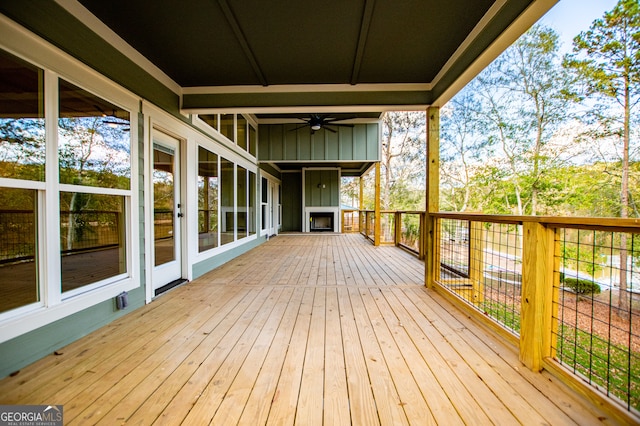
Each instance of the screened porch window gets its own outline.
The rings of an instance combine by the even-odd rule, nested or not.
[[[220,228],[221,246],[234,241],[235,219],[235,171],[234,163],[220,156],[220,171],[221,177],[220,187],[221,219]]]
[[[198,154],[198,222],[199,236],[198,241],[199,253],[218,246],[218,193],[219,189],[218,168],[218,156],[202,147],[199,147]]]

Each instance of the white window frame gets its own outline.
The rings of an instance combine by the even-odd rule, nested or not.
[[[0,14],[0,48],[44,70],[45,78],[45,121],[46,161],[44,182],[33,182],[4,178],[0,179],[0,186],[37,190],[38,206],[38,245],[37,249],[40,301],[0,314],[0,343],[11,339],[110,299],[122,292],[140,287],[139,243],[138,190],[138,119],[139,99],[132,94],[85,65]],[[58,78],[65,80],[130,112],[130,124],[131,132],[130,143],[131,177],[129,190],[119,190],[62,184],[58,182]],[[68,191],[125,195],[126,230],[125,234],[127,274],[118,276],[82,287],[76,291],[62,293],[60,277],[61,271],[59,197],[60,191]]]
[[[254,161],[257,159],[258,131],[258,126],[255,120],[249,115],[243,114],[234,114],[234,131],[233,140],[229,139],[221,133],[219,128],[220,124],[220,113],[213,113],[212,115],[218,115],[218,128],[213,127],[200,118],[198,114],[194,114],[192,117],[192,122],[194,126],[200,129],[216,141],[231,149],[236,153],[243,157],[246,157],[249,161]],[[239,147],[237,143],[237,118],[240,115],[246,120],[247,124],[245,130],[245,134],[247,147],[246,150]],[[256,133],[256,155],[251,155],[250,150],[249,127],[252,127]]]

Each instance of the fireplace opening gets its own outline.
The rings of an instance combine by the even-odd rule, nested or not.
[[[334,212],[310,212],[310,232],[317,232],[328,231],[332,232],[334,229]]]

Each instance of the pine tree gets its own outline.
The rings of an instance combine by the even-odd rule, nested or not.
[[[631,115],[639,99],[640,89],[640,6],[637,0],[620,0],[612,11],[605,13],[603,18],[595,20],[588,31],[583,32],[574,38],[574,53],[565,57],[565,65],[578,73],[585,85],[585,95],[607,101],[606,105],[617,104],[623,111],[622,120],[611,114],[617,108],[594,108],[594,113],[599,114],[599,119],[613,124],[607,127],[622,140],[622,173],[620,193],[620,217],[624,218],[629,217],[629,154],[631,122]],[[624,311],[629,310],[629,300],[627,292],[627,236],[623,232],[620,243],[620,289],[619,310]]]

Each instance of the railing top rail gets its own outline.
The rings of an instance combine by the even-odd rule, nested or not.
[[[382,214],[394,214],[398,213],[403,214],[423,214],[427,213],[423,210],[380,210],[381,215]],[[374,212],[374,210],[358,210],[361,212]],[[341,211],[359,211],[357,210],[350,210],[344,209]]]
[[[489,215],[478,213],[439,212],[429,214],[433,217],[464,220],[502,223],[521,224],[526,222],[535,223],[540,223],[552,227],[586,228],[593,229],[624,230],[628,231],[630,227],[631,229],[640,231],[640,218],[615,218],[581,217],[549,216],[527,216],[505,215]]]

